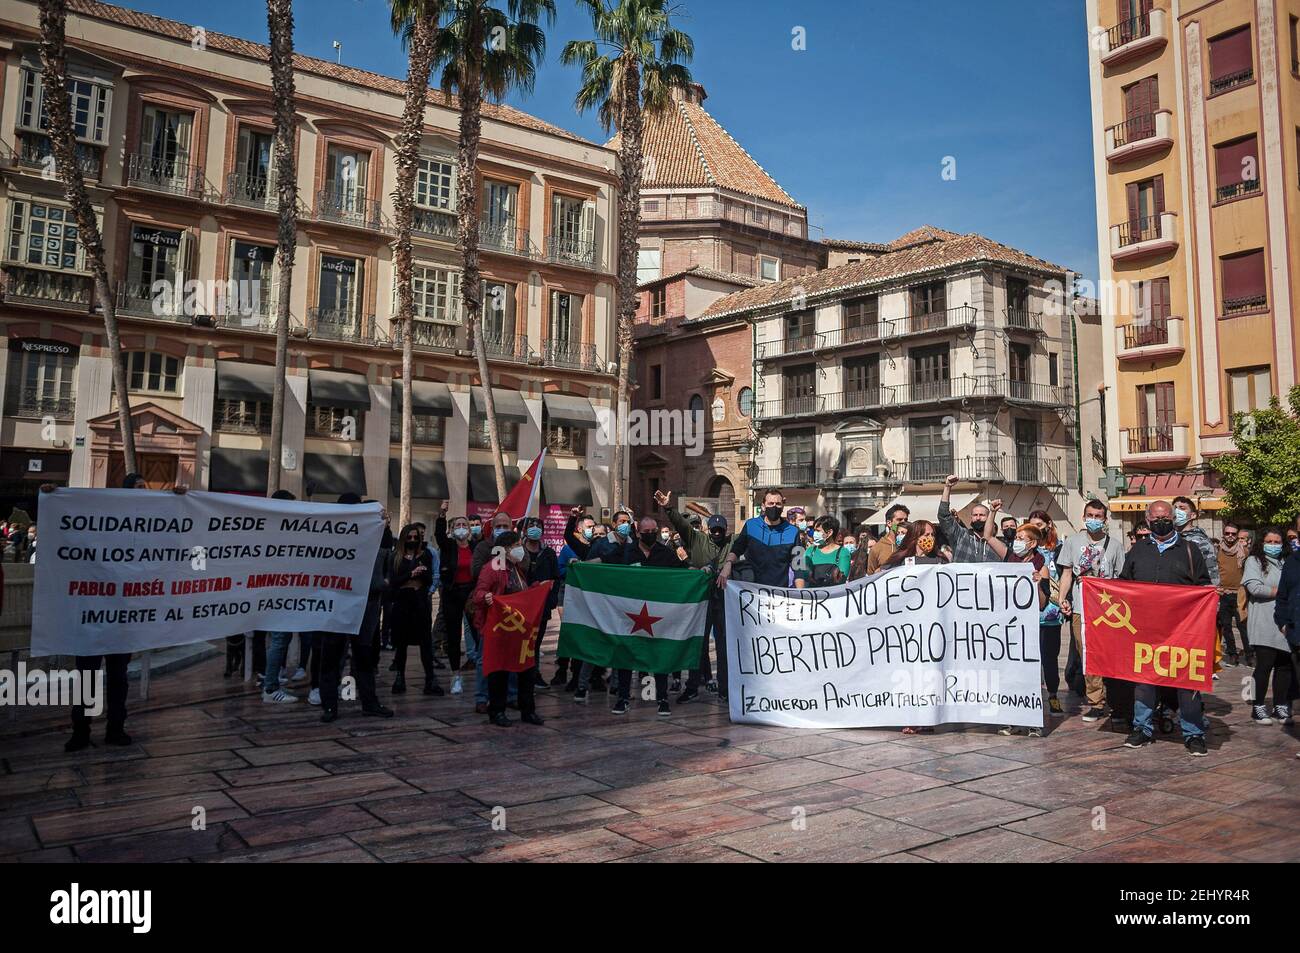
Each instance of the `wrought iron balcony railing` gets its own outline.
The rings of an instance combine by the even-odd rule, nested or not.
[[[276,210],[278,206],[278,195],[276,182],[273,177],[265,175],[256,175],[243,172],[232,172],[227,176],[226,187],[223,197],[224,204],[267,210]]]
[[[1025,308],[1007,308],[1005,312],[1007,323],[1007,327],[1013,330],[1036,332],[1043,330],[1042,315]]]
[[[594,344],[578,343],[559,340],[548,340],[541,345],[541,357],[544,365],[589,370],[597,370],[600,366],[600,360]]]
[[[335,223],[368,230],[387,233],[391,230],[383,217],[381,200],[367,198],[365,190],[359,187],[337,187],[322,189],[316,193],[315,218],[319,221]]]
[[[531,258],[537,257],[535,249],[532,244],[527,229],[516,227],[513,222],[500,223],[484,220],[480,222],[479,244],[482,249],[495,252]]]
[[[909,335],[944,330],[974,327],[978,313],[976,307],[963,305],[936,312],[912,315],[888,321],[886,333],[891,336]]]
[[[1162,229],[1163,212],[1151,215],[1140,217],[1121,223],[1116,226],[1118,233],[1118,243],[1120,247],[1163,238]]]
[[[18,416],[31,417],[51,417],[57,420],[70,420],[74,418],[75,406],[75,398],[71,396],[56,396],[46,393],[35,387],[23,387],[18,397],[17,405],[9,412]]]
[[[1152,316],[1123,327],[1124,341],[1125,350],[1145,347],[1165,345],[1169,343],[1169,327],[1167,318]]]
[[[1149,453],[1171,453],[1175,450],[1174,428],[1172,424],[1151,426],[1127,429],[1127,441],[1129,454]]]
[[[368,344],[380,343],[381,336],[376,328],[373,316],[364,316],[358,311],[350,309],[324,308],[309,309],[308,318],[308,331],[311,337],[342,342]]]
[[[553,263],[568,264],[586,268],[594,268],[596,258],[596,246],[595,241],[561,233],[547,236],[545,245],[546,249],[546,260]]]
[[[1122,21],[1114,27],[1107,31],[1108,50],[1112,51],[1126,44],[1149,35],[1151,31],[1150,14],[1142,14],[1135,17]]]
[[[156,291],[151,285],[129,280],[122,282],[118,289],[116,307],[117,313],[138,317],[151,318],[172,323],[185,324],[193,323],[193,314],[186,314],[185,302],[174,293],[167,291]]]
[[[458,237],[458,220],[455,214],[417,207],[413,209],[412,230],[415,236],[446,242],[455,243]]]
[[[6,264],[3,268],[3,293],[5,301],[78,311],[89,311],[93,301],[93,287],[90,277],[83,275],[48,271],[16,265]]]
[[[50,139],[47,135],[24,134],[18,138],[18,147],[13,154],[13,161],[20,166],[44,172],[47,168],[51,174],[57,174],[53,158],[53,151]],[[77,165],[84,177],[98,179],[101,174],[101,150],[95,146],[78,142],[75,146],[75,159]]]
[[[1134,116],[1111,127],[1113,147],[1118,148],[1135,142],[1154,137],[1157,131],[1156,113],[1154,112]]]
[[[1253,67],[1248,67],[1239,71],[1216,78],[1211,78],[1210,85],[1210,94],[1214,95],[1248,83],[1253,79]]]
[[[1216,186],[1216,201],[1223,201],[1242,196],[1259,193],[1261,189],[1259,179],[1246,179],[1224,185]]]
[[[171,159],[131,153],[127,158],[126,180],[128,185],[190,198],[202,198],[204,191],[203,175],[200,166],[186,162],[188,156],[181,156]]]
[[[1267,294],[1259,294],[1223,299],[1223,314],[1231,315],[1249,311],[1259,310],[1267,307]]]

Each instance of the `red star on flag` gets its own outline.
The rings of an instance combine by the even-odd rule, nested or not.
[[[654,623],[660,621],[663,617],[656,617],[649,614],[648,609],[648,604],[643,601],[643,605],[639,613],[635,614],[629,612],[625,612],[633,624],[629,634],[632,634],[639,630],[644,631],[651,637],[654,637],[653,626]]]

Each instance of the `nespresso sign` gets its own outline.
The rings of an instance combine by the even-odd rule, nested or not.
[[[59,355],[71,355],[77,353],[78,348],[62,342],[33,339],[11,339],[9,343],[10,350],[20,351],[26,353],[45,353]]]
[[[181,237],[180,232],[167,230],[142,228],[137,226],[133,230],[133,241],[142,243],[171,248],[179,248]]]

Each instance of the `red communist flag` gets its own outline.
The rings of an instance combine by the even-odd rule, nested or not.
[[[535,663],[538,628],[552,584],[549,580],[512,594],[495,596],[485,615],[484,623],[482,657],[484,674],[500,671],[521,672],[532,668]]]
[[[1205,691],[1211,690],[1217,635],[1218,593],[1213,587],[1158,584],[1086,577],[1082,581],[1085,673],[1140,683]]]
[[[506,512],[515,522],[531,513],[540,486],[541,470],[547,450],[543,449],[524,473],[513,489],[509,490],[498,506],[498,512]]]

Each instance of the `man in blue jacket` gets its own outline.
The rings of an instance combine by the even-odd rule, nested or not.
[[[781,490],[771,489],[764,494],[762,515],[747,520],[732,542],[731,548],[718,573],[717,587],[724,588],[736,561],[743,557],[753,570],[754,581],[761,585],[782,588],[791,587],[790,570],[800,536],[798,528],[784,517],[784,496]]]

